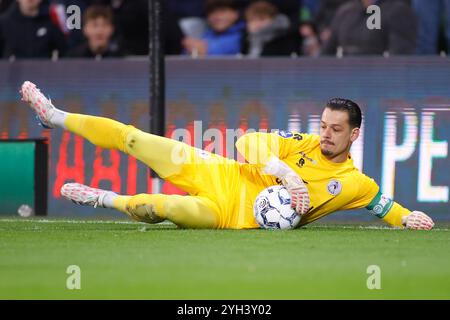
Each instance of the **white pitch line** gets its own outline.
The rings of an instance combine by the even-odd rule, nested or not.
[[[0,219],[0,222],[32,222],[39,223],[54,224],[58,223],[79,224],[114,224],[137,225],[150,225],[144,222],[124,221],[102,220],[60,220],[54,219],[56,220],[40,219]],[[165,221],[157,224],[161,225],[171,225],[174,223],[167,221]]]
[[[310,226],[313,228],[336,228],[336,227],[344,229],[365,229],[384,230],[392,230],[396,231],[397,230],[402,230],[399,228],[393,228],[386,226],[361,226],[357,225],[353,226],[345,225],[316,225],[314,226]]]
[[[409,230],[399,228],[384,226],[357,226],[333,225],[316,225],[314,226],[310,226],[307,228],[315,228],[336,229],[336,228],[343,229],[351,229],[358,230],[356,229],[365,230],[377,230],[398,231],[407,231]],[[449,229],[435,228],[433,228],[432,231],[450,231]]]
[[[85,224],[142,224],[138,222],[126,221],[114,221],[108,220],[110,221],[94,220],[55,220],[41,219],[37,220],[33,219],[0,219],[0,222],[17,222],[21,221],[26,222],[47,223],[51,224],[52,223],[56,223]]]
[[[141,225],[148,226],[149,224],[140,222],[126,221],[100,220],[59,220],[37,219],[0,219],[0,223],[3,222],[30,222],[41,223],[54,224],[58,223],[79,224],[114,224],[137,225]],[[356,226],[342,225],[310,225],[305,228],[312,229],[322,228],[327,229],[342,229],[365,230],[382,230],[395,231],[404,230],[404,229],[385,226],[362,226],[354,225]],[[433,227],[432,231],[450,231],[450,229],[434,228]],[[168,221],[160,222],[159,225],[170,225],[174,224]]]

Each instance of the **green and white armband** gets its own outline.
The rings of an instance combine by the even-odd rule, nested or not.
[[[392,207],[394,203],[393,199],[383,194],[382,194],[380,190],[368,206],[365,208],[371,211],[374,215],[380,218],[384,218],[390,210]]]

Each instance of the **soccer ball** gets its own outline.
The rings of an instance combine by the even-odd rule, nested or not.
[[[301,218],[300,217],[291,206],[291,198],[286,188],[283,186],[276,185],[267,188],[260,192],[255,201],[254,206],[254,213],[256,221],[262,228],[269,229],[294,229],[299,223]]]

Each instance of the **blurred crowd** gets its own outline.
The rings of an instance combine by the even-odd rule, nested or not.
[[[269,56],[374,55],[442,54],[450,51],[450,0],[163,0],[164,50],[167,55],[189,55],[195,57],[227,55],[247,56],[252,58]],[[0,55],[3,59],[30,58],[100,58],[147,55],[149,44],[149,20],[148,0],[0,0]],[[377,5],[381,10],[381,29],[368,29],[367,22],[372,13],[366,13],[369,5]]]

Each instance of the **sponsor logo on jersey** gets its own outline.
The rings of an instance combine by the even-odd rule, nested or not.
[[[198,153],[199,157],[204,159],[208,159],[211,158],[211,153],[204,150],[199,150]]]
[[[299,152],[299,154],[300,154],[302,158],[301,159],[303,158],[309,161],[314,164],[317,164],[317,161],[307,156],[307,154],[303,152]]]
[[[289,138],[293,136],[293,133],[291,131],[287,131],[281,130],[279,132],[278,130],[278,135],[284,138]]]
[[[302,135],[298,133],[294,133],[292,137],[294,140],[298,140],[299,141],[303,139],[303,136]]]
[[[328,193],[334,196],[335,196],[341,193],[342,189],[342,185],[340,181],[334,180],[332,180],[328,183],[327,187]]]
[[[299,161],[295,164],[300,168],[302,168],[303,167],[305,163],[305,159],[303,157],[299,159]]]

